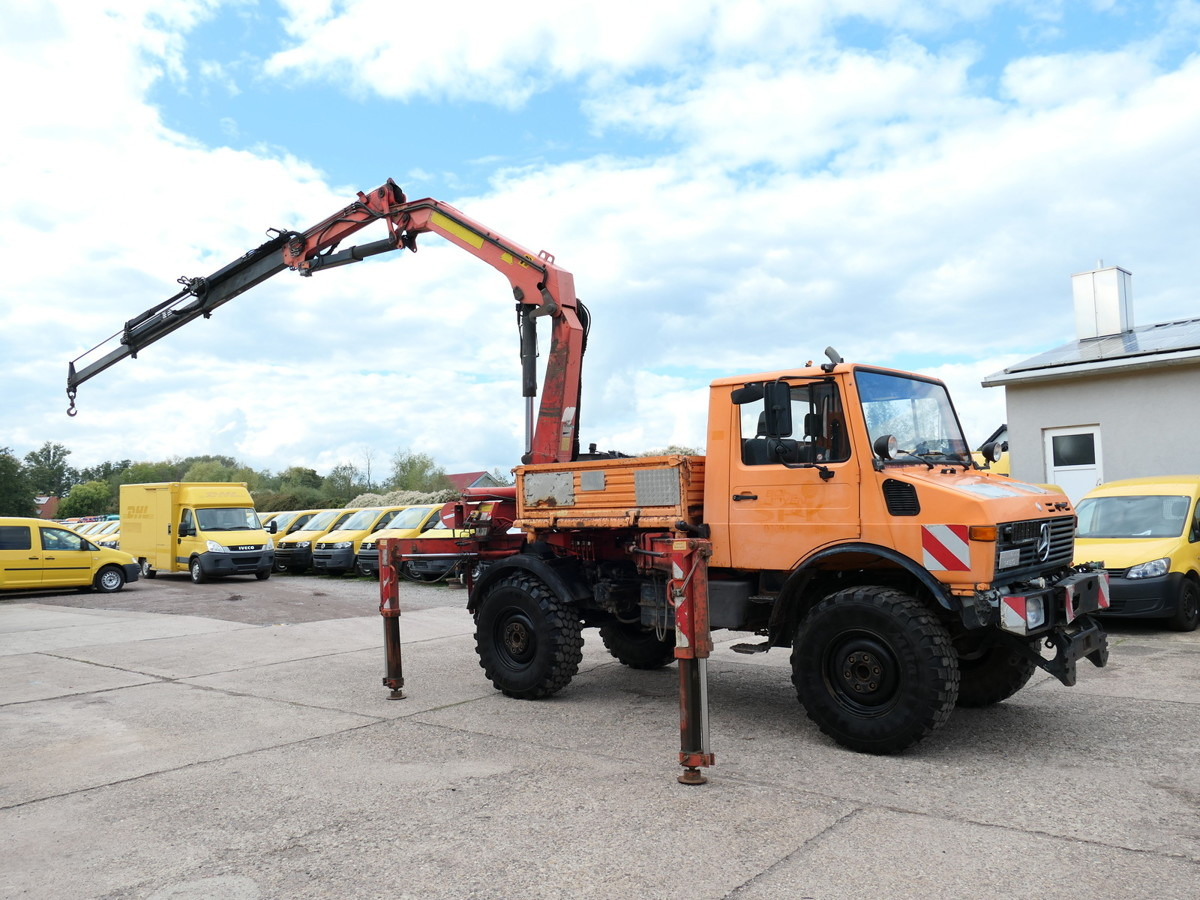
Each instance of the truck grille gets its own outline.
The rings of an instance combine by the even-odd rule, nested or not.
[[[1065,516],[1051,519],[1039,519],[999,524],[996,553],[996,581],[1000,583],[1012,583],[1045,574],[1072,563],[1074,548],[1075,516]]]

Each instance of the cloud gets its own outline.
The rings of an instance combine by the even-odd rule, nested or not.
[[[988,15],[1025,6],[891,2],[796,3],[616,3],[566,16],[553,4],[410,6],[397,21],[394,4],[287,1],[283,24],[262,43],[283,46],[229,103],[262,91],[307,127],[268,146],[213,146],[167,126],[151,98],[154,86],[218,84],[247,62],[192,57],[188,36],[229,12],[222,3],[146,3],[21,7],[5,32],[0,72],[13,85],[7,142],[0,146],[0,243],[10,261],[0,293],[6,440],[23,453],[53,439],[75,449],[72,463],[224,452],[259,468],[307,465],[323,471],[372,447],[386,456],[399,446],[433,454],[448,469],[506,468],[520,456],[523,428],[512,299],[504,278],[442,241],[305,279],[285,273],[82,386],[77,419],[63,417],[65,362],[178,289],[177,275],[206,275],[262,241],[266,227],[306,227],[340,209],[387,174],[366,170],[368,153],[394,152],[413,177],[455,182],[467,165],[491,172],[486,183],[447,201],[533,251],[552,251],[594,314],[584,385],[582,442],[629,452],[704,441],[707,382],[718,375],[792,368],[833,344],[850,361],[921,368],[950,381],[972,443],[1003,421],[1003,392],[980,389],[981,377],[1073,337],[1068,276],[1101,258],[1134,270],[1139,324],[1195,315],[1190,278],[1200,162],[1200,57],[1171,57],[1164,41],[1140,39],[1112,49],[984,45]],[[471,103],[490,103],[563,150],[516,166],[499,136],[493,161],[452,159],[430,137]],[[546,110],[583,111],[588,133],[565,131]],[[250,120],[217,103],[231,144]],[[305,90],[351,91],[357,102],[311,103]],[[402,140],[394,138],[397,101],[408,102]],[[878,39],[849,44],[850,26],[866,26]],[[980,77],[981,61],[1005,54],[993,77]],[[336,184],[335,162],[357,182]]]

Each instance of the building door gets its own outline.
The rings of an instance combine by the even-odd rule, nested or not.
[[[1075,504],[1092,488],[1102,483],[1103,479],[1100,428],[1096,426],[1044,429],[1046,483],[1058,485]]]

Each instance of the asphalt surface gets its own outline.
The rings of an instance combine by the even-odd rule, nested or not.
[[[873,758],[840,749],[806,720],[792,692],[786,652],[741,657],[727,648],[744,637],[722,632],[708,670],[714,765],[704,786],[679,785],[677,669],[639,672],[619,666],[587,630],[583,667],[558,695],[535,703],[508,699],[491,689],[478,666],[462,589],[406,585],[402,623],[407,700],[387,700],[375,584],[363,580],[284,576],[193,585],[184,577],[160,576],[115,594],[5,594],[0,611],[0,897],[61,898],[564,898],[1200,898],[1200,633],[1180,635],[1147,623],[1110,623],[1110,667],[1081,666],[1078,686],[1068,689],[1039,672],[1026,690],[990,710],[956,710],[947,726],[902,756]]]

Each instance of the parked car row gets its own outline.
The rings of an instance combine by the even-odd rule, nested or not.
[[[264,525],[268,528],[275,523],[275,565],[277,570],[299,575],[311,571],[321,574],[338,575],[353,572],[365,577],[378,577],[378,543],[385,538],[417,538],[429,531],[447,528],[441,517],[442,503],[418,505],[316,510],[264,514]],[[406,561],[403,572],[407,577],[420,581],[434,581],[444,577],[458,564],[456,558],[424,561]]]

